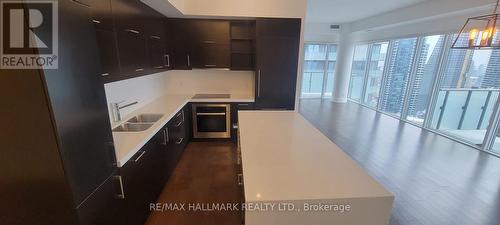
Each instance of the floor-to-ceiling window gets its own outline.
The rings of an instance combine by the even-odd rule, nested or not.
[[[377,105],[379,98],[379,94],[382,82],[383,75],[386,57],[389,43],[387,42],[383,42],[381,43],[375,43],[370,46],[370,51],[368,68],[368,72],[366,86],[366,91],[364,99],[364,103],[369,106],[373,107],[377,107]]]
[[[410,93],[408,107],[406,118],[408,120],[422,125],[427,115],[428,106],[434,83],[439,68],[439,64],[445,41],[445,35],[434,35],[432,36],[427,36],[422,39],[422,43],[420,48],[418,54],[415,76],[413,83],[410,87]]]
[[[445,62],[445,69],[442,75],[437,93],[437,98],[432,119],[431,128],[468,142],[477,146],[481,146],[484,140],[489,123],[493,110],[494,105],[498,97],[500,89],[500,51],[496,50],[472,50],[450,49]],[[465,38],[458,41],[469,41]]]
[[[366,44],[355,46],[354,56],[353,59],[351,72],[351,76],[349,88],[349,99],[359,102],[360,101],[363,90],[365,75],[367,64],[368,51],[368,47],[369,46]]]
[[[380,109],[387,113],[399,116],[401,114],[405,97],[407,85],[412,71],[412,67],[417,43],[417,38],[410,38],[408,39],[400,39],[392,41],[391,56],[388,60],[389,60],[388,70],[383,91],[381,105]]]
[[[333,90],[333,82],[336,59],[337,46],[333,44],[306,44],[304,49],[305,49],[303,76],[301,95],[302,98],[312,98],[331,97]]]
[[[328,47],[327,61],[326,78],[325,87],[323,97],[330,98],[332,97],[332,95],[334,87],[334,74],[336,65],[337,57],[337,45],[331,44]]]
[[[432,35],[419,37],[391,40],[387,42],[378,42],[367,44],[360,44],[355,47],[349,91],[349,99],[427,129],[431,129],[447,136],[484,150],[500,153],[500,122],[490,126],[491,121],[500,121],[496,106],[500,95],[500,50],[482,49],[473,50],[451,49],[451,45],[457,35]],[[458,41],[469,41],[465,38]]]

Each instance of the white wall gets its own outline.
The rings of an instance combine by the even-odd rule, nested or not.
[[[254,72],[244,71],[197,70],[192,70],[180,71],[174,70],[141,77],[104,84],[111,123],[114,124],[112,116],[111,105],[113,103],[124,101],[123,104],[130,103],[136,101],[140,103],[121,110],[122,118],[162,96],[168,94],[185,94],[192,95],[198,93],[209,93],[230,94],[248,97],[254,97]]]
[[[339,31],[330,29],[330,25],[332,25],[332,23],[312,23],[306,22],[305,25],[304,38],[305,42],[331,43],[335,43],[338,41],[339,35]]]
[[[352,39],[357,42],[362,42],[378,40],[384,40],[405,37],[411,37],[436,34],[440,34],[458,32],[468,18],[469,17],[491,13],[489,8],[480,7],[473,10],[462,11],[446,14],[406,21],[399,21],[389,25],[384,23],[384,25],[370,28],[369,29],[357,31],[352,33]]]
[[[130,113],[135,110],[146,105],[152,101],[159,97],[165,93],[164,82],[166,72],[145,76],[121,81],[119,81],[105,84],[104,87],[105,87],[106,97],[108,105],[110,120],[113,125],[113,114],[111,110],[111,104],[117,102],[126,101],[122,104],[132,103],[130,102],[138,101],[139,103],[130,107],[121,110],[122,117],[126,117]]]
[[[165,74],[165,78],[163,81],[164,88],[167,94],[185,94],[208,93],[230,94],[237,95],[254,96],[254,71],[233,71],[211,70],[187,70],[185,71],[170,71]]]
[[[307,0],[209,0],[185,0],[185,8],[184,15],[212,16],[247,17],[281,17],[300,18],[304,18],[305,15]]]

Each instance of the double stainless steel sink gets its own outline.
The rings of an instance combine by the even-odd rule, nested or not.
[[[113,129],[113,132],[139,132],[147,130],[163,117],[163,114],[141,114],[131,118],[124,123]]]

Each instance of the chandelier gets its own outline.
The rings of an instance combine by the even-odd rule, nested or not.
[[[461,29],[454,41],[452,47],[454,49],[500,49],[500,33],[497,27],[500,24],[497,24],[498,19],[500,19],[500,14],[496,13],[499,6],[499,0],[497,0],[494,10],[492,14],[468,18],[465,24]]]

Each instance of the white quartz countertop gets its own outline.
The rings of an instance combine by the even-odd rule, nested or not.
[[[230,98],[216,99],[191,99],[194,95],[187,94],[185,95],[165,95],[152,101],[152,102],[130,114],[120,122],[115,124],[115,127],[126,121],[130,118],[140,114],[148,113],[157,114],[164,114],[163,117],[147,130],[140,132],[113,132],[114,144],[118,167],[122,167],[133,156],[155,135],[175,116],[177,112],[181,110],[188,102],[254,102],[254,96],[232,94]]]
[[[307,200],[337,199],[373,197],[392,197],[390,193],[370,176],[336,145],[314,127],[299,114],[295,112],[245,111],[239,111],[239,122],[245,196],[248,202]]]

